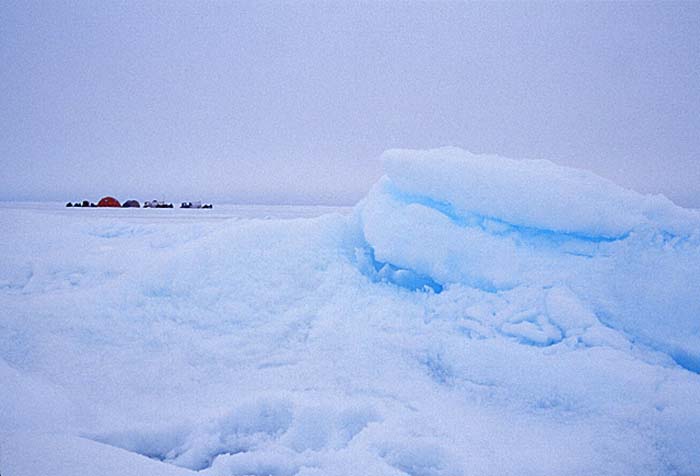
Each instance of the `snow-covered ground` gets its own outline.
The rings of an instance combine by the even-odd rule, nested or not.
[[[0,204],[0,472],[3,476],[74,475],[252,475],[297,476],[622,475],[699,475],[700,463],[700,215],[659,197],[641,196],[586,172],[558,167],[546,161],[520,161],[473,155],[454,148],[429,151],[391,151],[384,155],[386,175],[354,209],[301,207],[218,207],[211,210],[66,209],[62,204]]]

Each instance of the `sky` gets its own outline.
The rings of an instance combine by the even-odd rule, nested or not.
[[[700,207],[700,2],[564,3],[312,2],[148,1],[0,1],[0,200],[97,200],[105,194],[120,198],[222,201],[244,203],[351,204],[361,199],[382,173],[379,155],[389,148],[430,148],[449,145],[516,158],[540,158],[593,171],[626,187],[649,193],[662,193],[684,207]]]

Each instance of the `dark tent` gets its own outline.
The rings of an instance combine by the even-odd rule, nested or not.
[[[119,201],[112,197],[106,196],[108,197],[104,197],[98,202],[97,206],[100,207],[121,207],[121,205]]]
[[[124,208],[140,208],[140,203],[136,200],[128,200],[121,206]]]

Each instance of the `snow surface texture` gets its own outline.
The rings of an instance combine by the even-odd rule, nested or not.
[[[1,475],[136,474],[271,475],[455,476],[464,475],[700,475],[700,216],[661,197],[641,196],[590,174],[539,161],[516,161],[450,149],[427,151],[389,151],[384,157],[387,174],[351,213],[287,220],[267,210],[265,220],[202,213],[155,210],[68,210],[4,205],[0,211],[0,471]]]

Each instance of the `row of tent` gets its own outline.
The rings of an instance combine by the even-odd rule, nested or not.
[[[110,196],[106,196],[99,200],[97,204],[84,200],[81,202],[68,202],[65,207],[101,207],[140,208],[141,204],[136,200],[128,200],[122,204],[115,198]],[[145,201],[143,205],[144,208],[174,208],[172,203],[167,203],[163,201],[155,200]],[[182,202],[180,208],[194,208],[209,209],[213,208],[213,204],[201,204],[203,203],[198,201],[196,202]]]

